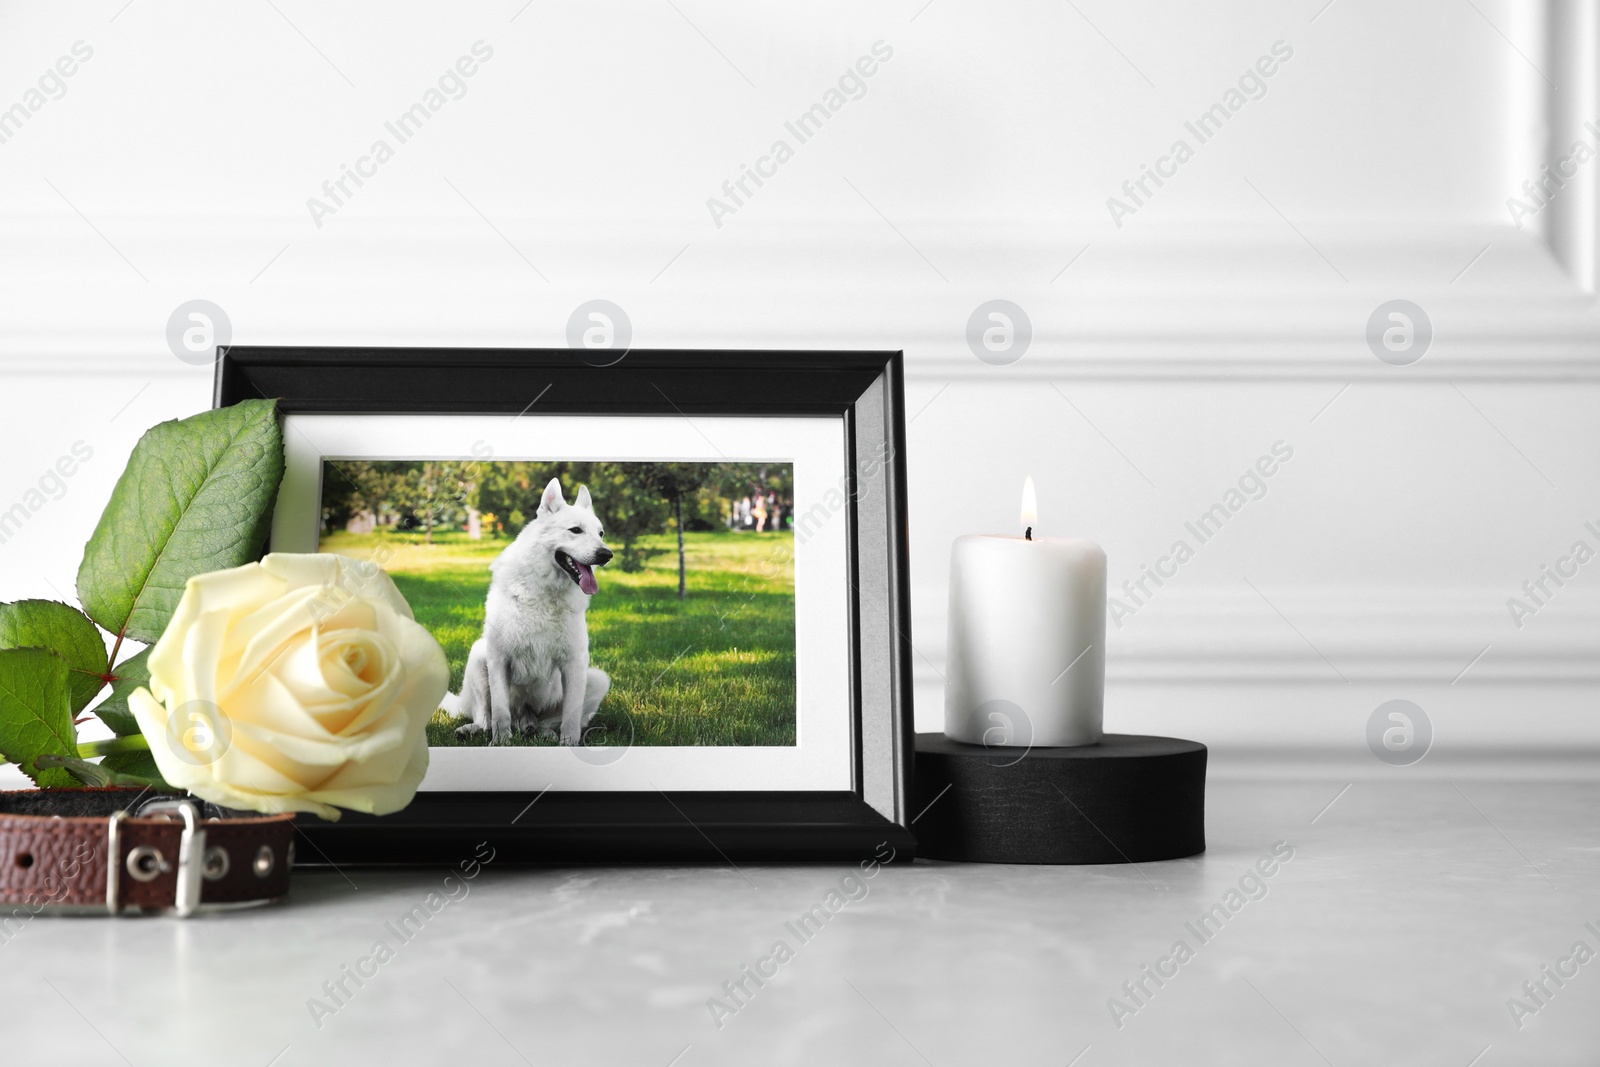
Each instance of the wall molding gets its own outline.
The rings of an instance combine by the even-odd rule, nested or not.
[[[10,284],[8,313],[0,331],[0,368],[11,373],[195,374],[165,349],[165,319],[179,303],[201,296],[228,309],[239,344],[564,345],[565,318],[579,303],[602,295],[629,310],[636,345],[666,347],[903,347],[911,377],[929,380],[1247,380],[1600,382],[1600,309],[1541,238],[1503,224],[1399,229],[1328,222],[1315,251],[1283,227],[1148,227],[1129,233],[1066,223],[1033,226],[951,222],[906,224],[913,248],[887,228],[802,223],[743,227],[738,232],[617,222],[594,226],[519,217],[502,223],[506,239],[538,256],[544,282],[481,220],[349,218],[325,233],[266,217],[209,220],[110,216],[96,224],[143,264],[144,282],[78,219],[0,216],[0,227],[33,270]],[[1434,344],[1419,362],[1403,368],[1378,361],[1363,340],[1367,318],[1379,304],[1397,297],[1421,304],[1433,322]],[[979,361],[966,346],[966,319],[980,303],[998,296],[1020,304],[1032,319],[1034,342],[1019,363],[997,367]],[[160,262],[195,255],[215,264],[204,292],[167,285]]]
[[[1600,123],[1600,70],[1600,16],[1592,3],[1568,3],[1546,0],[1544,4],[1513,5],[1513,14],[1524,26],[1548,74],[1536,128],[1543,133],[1542,151],[1529,170],[1530,177],[1546,164],[1561,159],[1574,137],[1581,136],[1593,146],[1595,137],[1582,129],[1586,122]],[[1550,201],[1542,235],[1557,260],[1579,289],[1592,295],[1596,290],[1597,249],[1600,239],[1596,208],[1600,206],[1600,183],[1592,166],[1579,167]]]
[[[1108,622],[1106,669],[1107,684],[1296,684],[1338,686],[1372,684],[1567,686],[1600,684],[1600,594],[1569,587],[1517,629],[1504,602],[1519,590],[1373,587],[1271,590],[1272,605],[1241,582],[1238,589],[1216,586],[1164,590],[1119,627]],[[946,646],[944,588],[925,584],[912,588],[916,681],[923,686],[941,686]]]

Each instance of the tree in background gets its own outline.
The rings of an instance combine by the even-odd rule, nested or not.
[[[638,479],[644,485],[648,486],[661,496],[672,510],[675,522],[678,563],[678,596],[680,600],[686,598],[686,565],[684,545],[684,500],[696,493],[713,473],[714,466],[703,463],[644,463],[638,465]]]
[[[662,550],[647,547],[641,540],[644,536],[659,532],[665,528],[670,513],[667,503],[651,484],[639,476],[638,465],[601,462],[590,465],[586,482],[596,503],[597,512],[606,529],[606,536],[618,549],[617,566],[626,573],[641,572],[649,558]]]
[[[699,495],[714,508],[713,517],[725,523],[731,522],[733,506],[742,498],[771,497],[772,503],[787,515],[792,507],[793,491],[792,465],[786,464],[740,464],[722,463],[710,468],[707,480]],[[775,520],[768,528],[774,530],[781,529]]]
[[[364,512],[370,513],[375,523],[381,523],[385,509],[393,510],[391,495],[393,486],[400,473],[409,464],[377,461],[339,460],[324,462],[322,495],[324,524],[330,531],[342,528],[354,517]]]
[[[475,506],[482,512],[494,513],[507,536],[515,537],[526,523],[535,517],[542,492],[550,477],[560,477],[565,487],[571,480],[570,464],[514,461],[480,464]]]
[[[472,510],[494,518],[485,534],[515,537],[536,515],[544,488],[553,477],[559,480],[569,502],[582,484],[588,486],[617,556],[615,566],[626,572],[640,572],[652,556],[668,549],[650,545],[651,536],[676,528],[679,599],[687,597],[685,532],[727,529],[740,500],[760,497],[787,513],[793,498],[792,466],[786,463],[754,464],[689,462],[383,461],[340,460],[323,462],[323,523],[329,531],[345,528],[351,517],[366,513],[379,528],[420,529],[430,545],[435,529],[465,526]],[[772,529],[781,529],[774,514]]]
[[[399,507],[409,512],[424,529],[424,544],[431,544],[434,526],[461,522],[477,487],[473,478],[478,464],[446,461],[426,461],[415,465],[396,481],[391,489],[391,497]]]

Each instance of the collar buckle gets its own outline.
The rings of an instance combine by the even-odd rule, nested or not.
[[[136,817],[181,818],[183,825],[176,864],[176,878],[173,905],[167,910],[180,918],[187,918],[196,911],[200,903],[206,836],[196,804],[189,799],[163,799],[144,804]],[[125,862],[120,858],[120,838],[122,823],[130,814],[124,810],[111,815],[108,825],[107,908],[112,916],[121,914],[120,891],[122,868],[126,864],[134,878],[142,877],[140,869],[134,868],[139,852],[130,852]]]

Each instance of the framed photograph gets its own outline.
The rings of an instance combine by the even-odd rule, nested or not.
[[[284,423],[285,465],[268,550],[337,553],[384,567],[451,662],[451,691],[429,724],[430,768],[413,804],[396,815],[302,820],[302,862],[411,864],[454,859],[483,840],[516,861],[574,861],[910,858],[912,724],[901,354],[866,352],[649,351],[285,348],[230,346],[219,353],[214,403],[275,397]]]

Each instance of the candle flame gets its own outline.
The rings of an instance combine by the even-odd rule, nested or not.
[[[1026,477],[1022,491],[1021,504],[1021,524],[1026,531],[1037,524],[1037,499],[1034,481],[1030,475]]]

